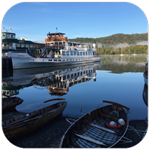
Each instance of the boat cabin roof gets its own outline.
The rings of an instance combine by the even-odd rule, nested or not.
[[[6,34],[17,35],[15,33],[3,31],[2,34],[2,35]]]
[[[58,32],[56,33],[50,33],[50,31],[47,35],[48,37],[49,35],[49,37],[58,35],[61,36],[65,35],[65,33]]]

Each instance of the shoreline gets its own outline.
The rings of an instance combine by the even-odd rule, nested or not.
[[[31,133],[20,138],[15,140],[16,141],[10,142],[14,145],[21,148],[59,148],[59,146],[61,139],[63,135],[66,131],[70,125],[65,119],[67,118],[60,116],[57,117],[43,127],[34,132]],[[133,146],[137,144],[142,140],[143,136],[141,133],[141,138],[135,131],[131,130],[132,131],[128,130],[125,136],[126,137],[133,141],[130,143],[124,144],[120,144],[120,141],[117,145],[116,144],[114,148],[128,148]],[[138,130],[140,130],[145,131],[147,128],[147,124],[145,120],[130,120],[129,122],[129,126],[131,126]]]

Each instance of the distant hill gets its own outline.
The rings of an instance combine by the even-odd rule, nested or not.
[[[144,41],[148,41],[148,33],[145,33],[141,34],[115,34],[107,37],[97,38],[82,38],[68,39],[69,41],[88,43],[95,43],[110,44],[126,43],[131,44],[136,44],[137,40],[139,42]]]

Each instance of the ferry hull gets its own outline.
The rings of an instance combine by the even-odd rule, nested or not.
[[[34,59],[31,60],[23,58],[24,59],[18,58],[14,58],[12,57],[13,70],[14,69],[18,69],[29,68],[44,67],[54,67],[58,66],[73,65],[87,63],[98,62],[102,59],[100,57],[96,57],[91,59],[92,60],[71,61],[51,61],[51,62],[47,60],[47,61],[45,60],[46,58],[42,59],[44,58],[39,58],[36,60],[37,59],[32,60]]]

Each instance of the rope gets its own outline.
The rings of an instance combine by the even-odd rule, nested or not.
[[[40,115],[37,120],[36,120],[32,126],[33,126],[38,122],[41,117],[42,119],[42,115]]]

